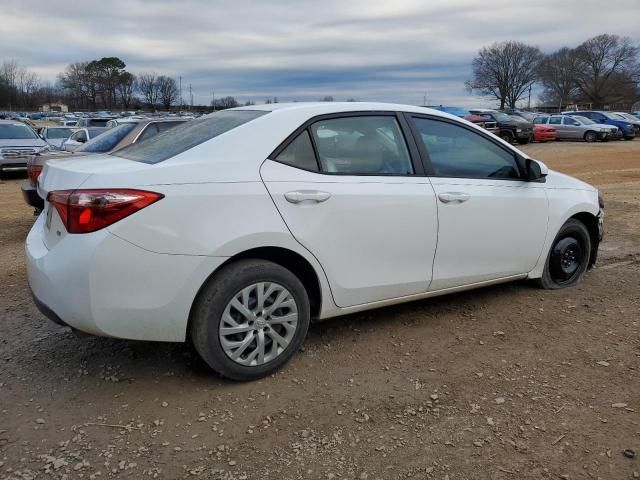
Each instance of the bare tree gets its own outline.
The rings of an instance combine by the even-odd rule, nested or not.
[[[500,103],[500,108],[508,107],[515,108],[516,103],[535,82],[537,78],[538,66],[542,56],[540,50],[536,47],[530,46],[518,41],[508,41],[500,43],[495,43],[487,47],[483,47],[473,61],[473,78],[465,83],[468,90],[478,90],[484,95],[495,97]]]
[[[144,99],[149,104],[151,108],[154,108],[158,102],[159,94],[157,79],[157,74],[150,72],[152,73],[143,73],[138,76],[138,88]]]
[[[239,104],[235,98],[231,96],[227,96],[219,99],[216,99],[213,106],[217,109],[222,109],[233,108],[239,106]]]
[[[132,102],[134,93],[137,87],[137,83],[135,75],[125,71],[120,75],[120,79],[117,86],[117,90],[120,97],[120,99],[125,110],[128,110],[130,105]]]
[[[607,103],[620,98],[618,94],[620,83],[637,81],[640,76],[640,68],[638,64],[638,57],[639,51],[638,47],[634,46],[630,38],[604,34],[589,39],[576,48],[577,67],[575,80],[582,96],[593,104],[594,108],[601,108]]]
[[[578,87],[576,83],[576,77],[578,69],[575,50],[565,47],[557,51],[544,57],[540,63],[539,70],[539,78],[545,90],[543,95],[548,99],[555,101],[558,105],[560,110],[564,104],[575,97],[578,91]]]
[[[325,96],[319,101],[326,102],[332,102],[334,101],[334,97],[332,96]]]
[[[156,81],[157,85],[159,98],[164,107],[165,110],[169,110],[174,102],[177,100],[179,95],[178,88],[176,81],[171,77],[162,75],[157,77]]]

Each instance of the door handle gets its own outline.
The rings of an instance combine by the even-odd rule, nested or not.
[[[298,191],[294,191],[288,192],[284,194],[286,200],[291,203],[298,204],[307,201],[316,203],[320,203],[325,201],[330,198],[331,194],[327,192],[314,190],[300,190]]]
[[[468,194],[457,192],[445,192],[447,193],[442,193],[438,195],[439,200],[444,203],[449,203],[458,204],[463,203],[470,199],[470,195]]]

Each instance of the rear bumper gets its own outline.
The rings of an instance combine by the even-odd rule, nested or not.
[[[38,195],[36,187],[32,186],[30,181],[26,180],[21,186],[22,195],[25,202],[29,205],[41,211],[44,207],[44,200]]]
[[[26,258],[28,281],[37,306],[51,320],[88,334],[140,340],[165,341],[184,341],[191,306],[200,288],[209,276],[227,258],[160,254],[144,250],[104,230],[82,235],[64,234],[49,251],[44,242],[45,216],[40,214],[27,238],[26,245]]]
[[[17,172],[27,172],[27,166],[26,161],[23,163],[19,161],[8,161],[0,159],[0,173]]]

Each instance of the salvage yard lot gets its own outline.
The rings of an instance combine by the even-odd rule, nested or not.
[[[303,350],[284,370],[269,378],[246,384],[227,382],[208,371],[187,346],[76,337],[67,330],[47,322],[32,304],[25,276],[23,241],[35,217],[21,199],[19,178],[0,183],[0,478],[153,478],[292,479],[298,478],[373,479],[520,479],[561,478],[626,479],[640,471],[640,459],[623,456],[624,449],[640,450],[640,142],[531,144],[522,149],[552,167],[596,185],[605,195],[607,232],[596,267],[578,287],[559,291],[541,291],[522,281],[331,320],[312,327]]]

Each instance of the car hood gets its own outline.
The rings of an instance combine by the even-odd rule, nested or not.
[[[546,188],[565,189],[596,191],[597,189],[593,186],[574,177],[549,169],[546,179]]]
[[[47,145],[43,140],[38,138],[33,139],[0,139],[0,148],[13,147],[41,147]]]

